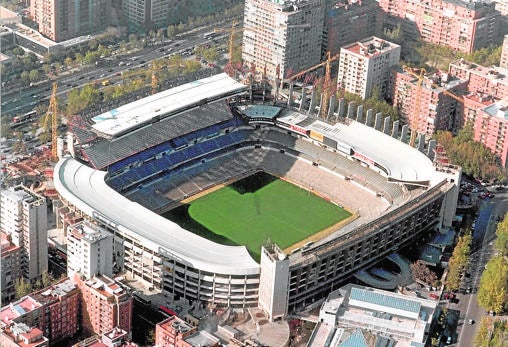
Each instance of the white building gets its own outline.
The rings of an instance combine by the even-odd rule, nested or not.
[[[261,269],[259,291],[259,307],[266,311],[271,321],[275,319],[283,317],[287,314],[289,281],[289,259],[285,253],[275,244],[268,246],[262,246],[261,259]]]
[[[90,280],[94,275],[103,274],[111,277],[113,273],[113,254],[111,250],[113,249],[113,238],[111,234],[98,226],[93,224],[82,221],[68,227],[67,236],[67,264],[68,276],[72,277],[76,272]]]
[[[322,57],[322,47],[324,20],[325,4],[324,0],[290,0],[286,1],[266,0],[246,0],[245,4],[242,55],[243,60],[248,64],[254,63],[260,72],[266,67],[267,75],[270,79],[276,77],[277,66],[280,66],[280,77],[284,78],[289,70],[298,72],[319,63]]]
[[[1,195],[0,229],[10,236],[13,244],[22,248],[23,267],[23,274],[25,278],[34,283],[48,267],[47,223],[47,208],[46,199],[42,196],[21,185],[2,191]]]
[[[399,63],[401,50],[400,46],[386,41],[376,37],[370,37],[366,39],[346,46],[341,48],[337,83],[346,91],[360,96],[364,99],[369,98],[372,94],[373,88],[378,88],[381,96],[386,96],[390,74],[390,68]]]
[[[437,302],[433,300],[411,297],[387,291],[351,284],[349,284],[329,294],[326,301],[322,304],[319,316],[319,322],[314,331],[307,346],[312,347],[324,346],[327,340],[331,347],[340,346],[351,341],[366,340],[376,341],[373,345],[381,345],[380,341],[384,341],[383,345],[411,346],[424,345],[428,337],[431,323],[436,312]]]

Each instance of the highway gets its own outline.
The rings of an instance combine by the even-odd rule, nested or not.
[[[169,52],[175,52],[193,48],[211,41],[202,37],[203,33],[210,31],[210,28],[203,28],[185,36],[185,39],[181,39],[163,43],[162,45],[153,46],[123,55],[113,55],[111,60],[101,60],[99,66],[89,65],[63,72],[54,79],[58,84],[58,95],[65,97],[70,90],[81,87],[94,80],[115,79],[123,72],[136,68],[140,68],[151,61],[168,56]],[[51,81],[42,81],[31,87],[22,88],[17,90],[10,88],[2,88],[1,105],[1,111],[2,115],[12,115],[25,113],[31,110],[40,103],[47,103],[51,94]],[[228,34],[223,34],[213,39],[219,42],[224,42]],[[228,28],[230,23],[220,25],[218,28]],[[120,62],[124,63],[119,66]]]

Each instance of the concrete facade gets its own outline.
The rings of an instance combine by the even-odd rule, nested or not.
[[[7,234],[1,231],[1,280],[0,284],[1,300],[1,304],[4,305],[15,299],[15,286],[16,280],[22,277],[22,256],[21,247],[13,244]]]

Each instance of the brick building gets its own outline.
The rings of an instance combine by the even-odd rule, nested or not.
[[[461,128],[462,122],[462,104],[449,93],[462,95],[466,90],[466,81],[455,78],[451,78],[447,73],[435,73],[423,76],[421,84],[418,83],[418,77],[405,71],[400,68],[396,68],[392,70],[390,82],[390,93],[389,97],[397,107],[402,117],[411,129],[415,129],[419,133],[431,136],[438,130],[444,130],[455,131]]]
[[[13,323],[1,330],[0,335],[0,345],[3,347],[49,347],[49,340],[45,337],[40,329],[33,327],[29,327],[23,323]]]
[[[181,347],[204,346],[210,347],[219,346],[219,339],[210,334],[205,331],[198,331],[197,328],[187,323],[183,320],[175,316],[173,316],[157,324],[155,332],[155,345],[158,347]]]
[[[453,0],[431,0],[427,1],[411,0],[380,0],[379,5],[387,15],[387,24],[394,26],[401,22],[405,40],[412,40],[420,39],[424,41],[439,45],[447,46],[456,50],[467,53],[496,43],[502,16],[495,8],[495,3],[489,2]]]
[[[132,322],[132,298],[117,282],[106,276],[102,275],[98,275],[89,280],[81,279],[77,273],[74,278],[82,293],[82,329],[88,333],[103,334],[116,328],[120,328],[130,333]]]
[[[450,75],[455,76],[468,82],[468,91],[474,93],[479,93],[499,99],[505,98],[508,94],[508,69],[493,66],[491,67],[486,67],[473,63],[461,59],[457,61],[453,62],[449,65],[449,71]]]
[[[21,266],[22,258],[21,247],[13,244],[9,236],[5,232],[0,232],[1,240],[1,279],[0,283],[1,301],[2,306],[15,299],[15,282],[23,275]]]

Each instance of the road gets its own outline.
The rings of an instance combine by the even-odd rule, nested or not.
[[[483,309],[479,307],[477,300],[477,291],[482,273],[485,267],[485,265],[493,254],[492,245],[497,225],[496,220],[496,216],[504,216],[508,208],[508,192],[493,191],[495,197],[481,203],[484,204],[491,204],[493,208],[481,246],[476,251],[472,253],[468,265],[467,272],[470,276],[464,278],[462,286],[466,289],[471,288],[472,293],[456,294],[459,301],[457,304],[450,304],[448,308],[460,310],[460,318],[458,324],[458,339],[457,346],[462,347],[470,347],[477,331],[480,320],[487,313]],[[473,324],[469,324],[469,320],[473,320]]]
[[[65,96],[72,89],[81,87],[93,80],[101,80],[114,78],[122,72],[141,67],[145,64],[168,55],[169,49],[174,52],[195,47],[210,42],[202,37],[203,32],[210,32],[209,28],[194,32],[183,39],[164,43],[161,45],[148,47],[143,50],[119,56],[113,56],[111,61],[104,60],[99,66],[85,66],[80,69],[76,68],[61,74],[54,79],[58,84],[58,96]],[[31,110],[38,104],[42,102],[48,102],[51,92],[51,81],[42,81],[31,87],[14,90],[10,88],[2,88],[2,96],[1,113],[4,115],[11,115],[25,113]],[[223,42],[228,34],[224,34],[213,39]],[[220,28],[228,28],[230,23],[217,27]],[[119,66],[120,62],[124,62],[126,65]],[[133,60],[134,56],[138,59]]]

